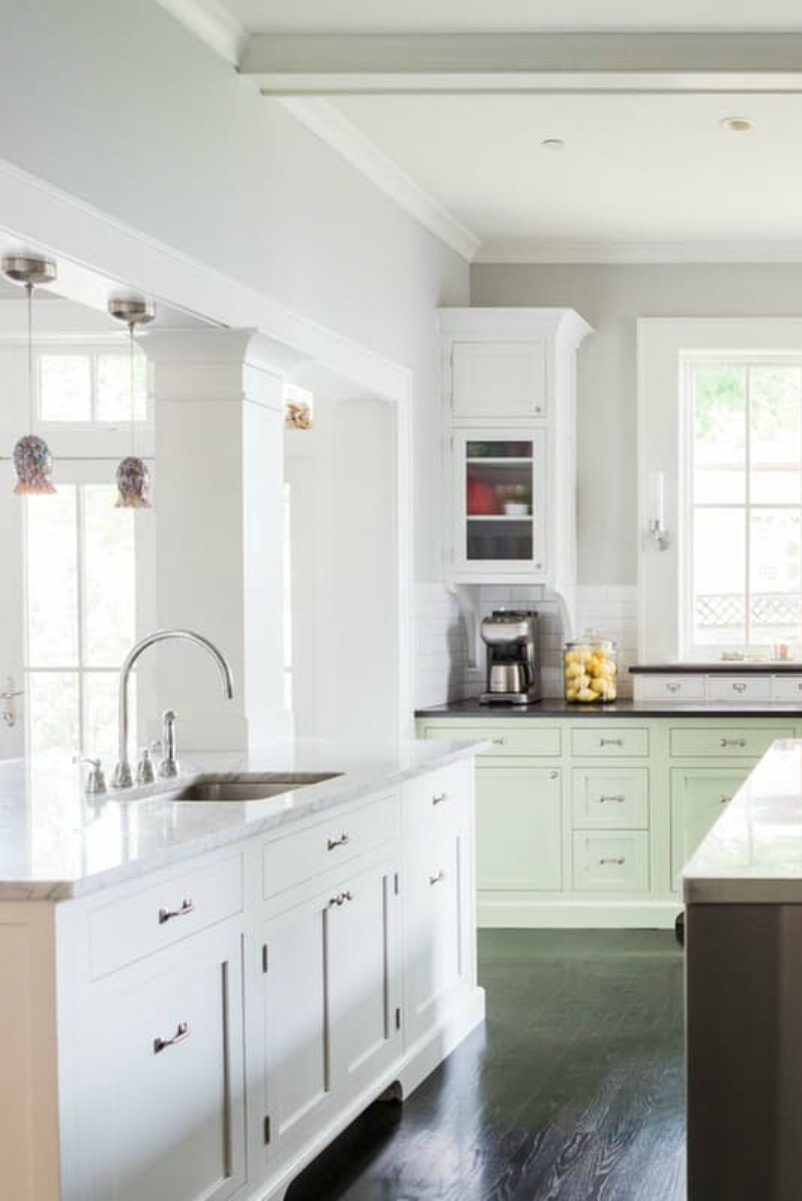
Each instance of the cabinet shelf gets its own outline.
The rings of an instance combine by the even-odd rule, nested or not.
[[[533,461],[533,456],[476,456],[466,457],[465,461],[469,464],[506,465],[522,464],[531,465]]]
[[[474,515],[469,513],[467,516],[467,521],[494,522],[520,522],[525,521],[529,522],[533,521],[533,514],[523,515]]]

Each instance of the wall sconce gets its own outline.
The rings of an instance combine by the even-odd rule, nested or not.
[[[653,548],[659,551],[664,551],[668,549],[671,541],[670,536],[665,528],[664,495],[664,472],[656,471],[650,473],[648,480],[648,523],[647,528],[649,540]]]

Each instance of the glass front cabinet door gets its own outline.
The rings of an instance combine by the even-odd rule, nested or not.
[[[479,581],[493,577],[520,574],[530,577],[546,573],[545,520],[545,430],[505,430],[503,437],[487,430],[453,430],[454,500],[454,568],[462,579],[474,578]]]

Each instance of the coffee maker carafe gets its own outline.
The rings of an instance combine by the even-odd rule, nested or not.
[[[540,653],[537,612],[533,611],[502,610],[494,611],[482,619],[480,630],[482,638],[486,645],[486,690],[479,698],[482,704],[500,703],[526,705],[540,700]]]

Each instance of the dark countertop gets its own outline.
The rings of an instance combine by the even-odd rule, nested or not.
[[[480,705],[477,699],[451,702],[443,705],[415,710],[416,718],[474,718],[488,721],[512,719],[542,719],[569,718],[579,720],[605,718],[669,717],[674,718],[725,717],[731,719],[766,717],[802,718],[802,707],[799,703],[773,702],[769,701],[732,703],[712,701],[701,703],[676,702],[668,700],[646,701],[621,700],[611,704],[570,704],[561,698],[546,698],[530,706],[499,705]]]
[[[779,674],[802,674],[802,662],[785,660],[746,661],[740,660],[719,661],[711,663],[679,663],[637,664],[629,667],[630,674],[669,674],[673,675],[692,674],[727,674],[731,675],[754,674],[774,675]]]

